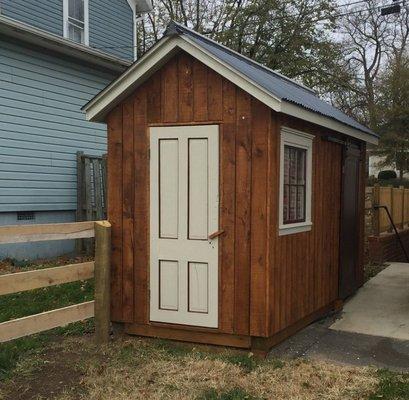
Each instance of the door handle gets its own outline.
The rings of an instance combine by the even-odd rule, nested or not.
[[[208,238],[210,240],[212,240],[226,232],[222,229],[220,230],[216,231],[209,235]]]

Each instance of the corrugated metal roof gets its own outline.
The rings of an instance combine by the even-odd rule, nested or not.
[[[288,78],[226,47],[175,22],[171,22],[166,31],[166,35],[186,35],[191,40],[212,55],[240,73],[244,75],[274,96],[282,100],[295,104],[308,110],[331,118],[349,126],[376,137],[379,137],[369,129],[344,113],[318,97],[315,92],[308,88],[295,82]]]

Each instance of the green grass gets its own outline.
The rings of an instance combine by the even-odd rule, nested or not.
[[[30,315],[79,303],[93,299],[94,285],[93,280],[83,282],[79,281],[55,286],[7,295],[0,297],[0,322],[2,322]]]
[[[371,395],[368,400],[405,400],[409,399],[409,374],[401,374],[384,369],[377,371],[379,382],[377,386],[376,392]]]
[[[240,388],[236,388],[226,391],[221,392],[217,392],[215,388],[212,388],[205,391],[197,397],[197,400],[259,400],[259,398],[253,396]]]
[[[0,323],[14,319],[39,313],[83,302],[92,300],[94,296],[94,280],[75,282],[8,295],[0,296]],[[93,330],[93,320],[89,320],[84,322],[75,323],[40,334],[31,336],[0,344],[0,380],[10,377],[12,373],[22,358],[35,357],[40,352],[49,344],[51,340],[55,340],[57,336],[78,335],[82,335]],[[56,266],[52,263],[33,265],[27,263],[27,265],[18,265],[19,268],[40,269]]]

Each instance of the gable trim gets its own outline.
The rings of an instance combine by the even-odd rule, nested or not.
[[[209,53],[204,49],[184,36],[165,36],[139,60],[134,63],[126,72],[114,81],[83,107],[87,120],[95,122],[102,122],[109,111],[123,100],[134,90],[160,68],[174,55],[179,51],[183,50],[219,74],[275,111],[299,118],[373,144],[378,144],[378,138],[374,135],[369,134],[328,117],[308,110],[302,107],[280,99],[276,97],[253,81]]]
[[[162,66],[178,51],[183,50],[219,74],[279,113],[281,109],[281,100],[275,97],[241,74],[233,70],[227,65],[212,56],[202,49],[190,42],[187,38],[175,37],[165,37],[150,50],[150,54],[147,54],[135,63],[121,76],[83,107],[87,120],[95,122],[103,122],[106,113],[121,101],[133,90],[141,84],[151,75]]]

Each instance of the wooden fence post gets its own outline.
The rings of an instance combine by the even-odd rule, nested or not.
[[[379,236],[380,232],[380,214],[379,209],[374,209],[373,212],[373,231],[375,236]],[[378,207],[380,200],[380,188],[379,184],[375,184],[374,186],[373,193],[373,205],[377,205]]]
[[[95,224],[95,285],[95,325],[96,343],[101,344],[108,343],[110,334],[110,264],[111,242],[111,224],[107,221],[97,221]]]

